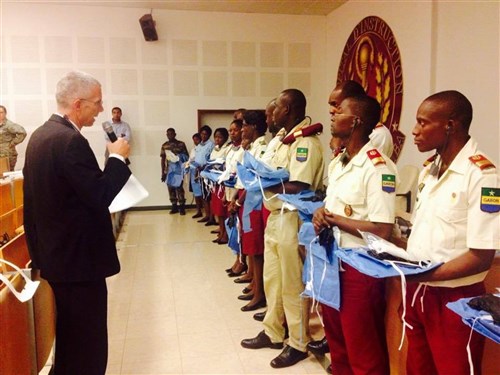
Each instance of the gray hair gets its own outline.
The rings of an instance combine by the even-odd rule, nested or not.
[[[70,107],[73,100],[80,98],[85,98],[91,95],[91,91],[97,86],[101,86],[98,80],[87,73],[79,71],[71,71],[64,76],[57,84],[56,89],[56,100],[59,108],[65,109]]]

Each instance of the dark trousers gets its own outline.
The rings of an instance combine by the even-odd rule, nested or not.
[[[183,205],[185,204],[185,192],[182,183],[179,187],[175,187],[167,185],[169,194],[169,198],[173,206],[178,204]]]
[[[56,305],[56,336],[54,370],[54,375],[104,375],[106,371],[108,352],[107,323],[107,292],[106,279],[97,281],[73,283],[57,283],[49,282],[54,293]]]

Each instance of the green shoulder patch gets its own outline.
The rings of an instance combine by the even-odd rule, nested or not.
[[[481,199],[480,208],[483,212],[487,212],[491,213],[500,212],[500,188],[496,188],[482,187],[481,190]]]
[[[395,175],[389,174],[382,174],[382,190],[389,193],[395,192],[396,184],[396,182]]]
[[[296,151],[296,160],[302,162],[307,160],[308,156],[308,148],[302,147],[298,147]]]

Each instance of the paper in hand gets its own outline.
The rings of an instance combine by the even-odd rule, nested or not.
[[[110,214],[111,213],[122,211],[135,205],[150,195],[148,192],[140,182],[132,175],[130,175],[129,179],[118,194],[114,199],[109,207]]]

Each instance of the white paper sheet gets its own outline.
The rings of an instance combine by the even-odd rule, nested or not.
[[[140,182],[131,174],[128,180],[122,189],[114,199],[109,207],[110,214],[111,213],[122,211],[135,205],[150,195],[148,192]]]

